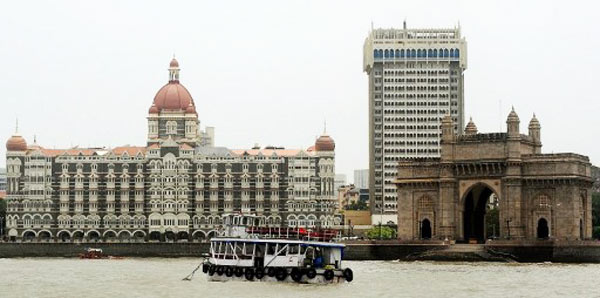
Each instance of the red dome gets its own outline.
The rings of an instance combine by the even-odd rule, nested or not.
[[[192,113],[196,114],[196,111],[194,106],[192,106],[194,105],[190,103],[186,109],[185,113],[187,114],[191,114]]]
[[[159,113],[159,111],[155,104],[152,104],[151,108],[149,109],[149,113],[151,114],[155,114]]]
[[[315,145],[315,150],[318,151],[334,151],[335,147],[335,143],[333,139],[330,136],[326,135],[322,135],[316,140]]]
[[[170,65],[168,66],[173,67],[179,67],[178,61],[174,58],[170,61]]]
[[[27,144],[24,138],[20,136],[16,135],[8,139],[6,146],[7,151],[26,151],[27,149]]]
[[[193,100],[190,94],[187,89],[176,81],[171,81],[160,89],[157,93],[152,104],[160,111],[164,109],[173,110],[186,110],[189,105],[194,105]]]

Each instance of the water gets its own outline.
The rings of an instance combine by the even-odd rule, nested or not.
[[[379,297],[545,297],[600,297],[600,264],[569,265],[563,264],[526,264],[395,262],[374,261],[370,262],[344,262],[354,270],[355,278],[352,283],[329,285],[309,285],[251,282],[208,282],[205,275],[199,269],[192,281],[182,281],[198,264],[198,259],[158,259],[90,260],[68,259],[0,259],[0,297],[264,297]]]

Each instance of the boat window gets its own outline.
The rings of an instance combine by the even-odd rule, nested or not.
[[[247,255],[252,255],[253,253],[253,248],[254,244],[249,243],[245,243],[245,247],[244,254]]]
[[[306,251],[307,247],[306,245],[301,245],[300,248],[300,254],[304,255]]]
[[[289,245],[288,251],[289,250],[288,254],[294,254],[294,255],[298,254],[299,250],[299,245]]]
[[[267,245],[267,254],[270,255],[274,255],[275,253],[275,248],[276,244],[270,243],[268,244]]]
[[[279,251],[278,256],[286,256],[287,249],[287,245],[279,244],[277,250]]]

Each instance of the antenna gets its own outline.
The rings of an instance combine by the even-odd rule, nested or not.
[[[499,108],[498,113],[499,117],[498,122],[499,120],[499,132],[503,131],[502,130],[502,101],[500,98],[499,103]]]
[[[18,134],[18,116],[16,119],[15,134]]]

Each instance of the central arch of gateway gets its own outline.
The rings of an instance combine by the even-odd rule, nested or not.
[[[589,159],[585,156],[571,153],[541,154],[540,125],[535,117],[530,121],[528,134],[520,134],[518,117],[513,110],[507,119],[507,133],[478,133],[473,121],[469,122],[464,134],[456,135],[451,117],[447,116],[442,122],[441,156],[437,158],[405,159],[398,162],[398,175],[395,181],[398,191],[398,235],[400,239],[451,239],[467,242],[482,242],[489,238],[518,239],[557,239],[574,240],[591,238],[591,172]]]

